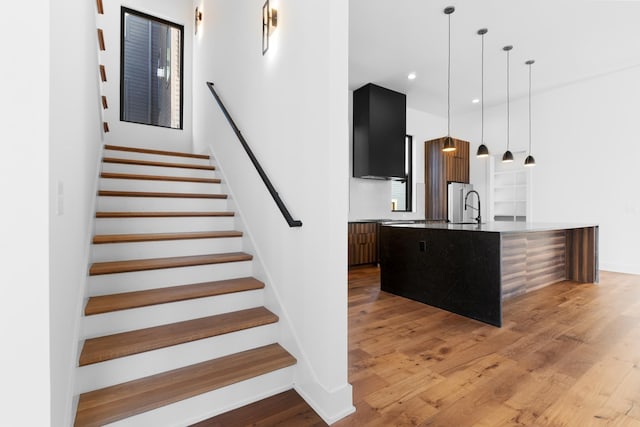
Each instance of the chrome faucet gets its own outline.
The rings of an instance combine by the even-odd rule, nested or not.
[[[477,223],[481,225],[481,206],[480,197],[478,192],[474,190],[470,190],[466,195],[464,201],[464,210],[467,210],[467,207],[477,210],[478,214],[476,218]],[[467,200],[470,194],[473,194],[471,193],[475,193],[477,197],[478,201],[478,207],[476,208],[472,205],[467,204]]]

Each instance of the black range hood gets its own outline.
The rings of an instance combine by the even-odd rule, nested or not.
[[[359,178],[382,179],[405,179],[405,147],[406,125],[406,95],[386,88],[370,83],[354,91],[353,96],[353,176]]]

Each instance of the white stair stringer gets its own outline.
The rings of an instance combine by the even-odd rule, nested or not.
[[[294,366],[275,371],[202,394],[131,417],[106,425],[112,427],[140,427],[144,426],[165,427],[183,427],[271,396],[293,388]]]
[[[172,346],[114,359],[107,361],[79,367],[77,374],[77,394],[114,385],[156,374],[243,351],[274,343],[278,338],[278,325],[275,323],[252,328]]]
[[[211,281],[224,280],[252,276],[252,261],[241,261],[238,262],[162,269],[90,276],[88,282],[88,296],[94,296],[137,291]]]
[[[87,316],[83,317],[83,328],[81,338],[85,339],[173,323],[241,310],[259,307],[264,305],[264,293],[262,289],[239,292],[154,305]]]
[[[142,255],[146,258],[159,258],[198,255],[202,255],[214,253],[221,253],[240,252],[242,249],[242,237],[217,237],[213,238],[185,239],[119,243],[108,243],[94,244],[92,248],[94,262],[103,262],[136,259],[140,259]]]

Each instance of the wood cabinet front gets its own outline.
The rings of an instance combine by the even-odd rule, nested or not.
[[[374,222],[353,222],[348,224],[348,266],[363,264],[374,264],[378,262],[377,235],[378,224]]]
[[[425,216],[427,220],[446,220],[448,203],[447,196],[447,182],[454,182],[469,183],[469,142],[453,138],[457,150],[450,152],[442,152],[445,137],[425,142]]]

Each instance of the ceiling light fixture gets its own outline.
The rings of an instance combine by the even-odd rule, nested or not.
[[[481,143],[477,150],[477,157],[481,158],[489,156],[489,152],[488,148],[484,143],[484,36],[488,31],[488,29],[485,28],[478,30],[477,34],[481,36],[482,43],[481,54],[481,98],[482,102],[481,107]]]
[[[529,60],[524,63],[529,66],[529,91],[528,95],[529,99],[529,107],[528,105],[529,111],[529,151],[528,155],[525,160],[524,165],[528,167],[532,167],[536,165],[534,157],[531,154],[531,139],[532,141],[531,134],[531,65],[534,64],[535,60]]]
[[[475,98],[471,101],[473,104],[477,104],[480,103],[480,99],[476,98]]]
[[[507,84],[507,149],[503,155],[502,162],[505,163],[512,162],[514,159],[512,152],[509,150],[510,136],[510,109],[509,100],[510,96],[509,89],[509,56],[511,49],[512,51],[513,46],[509,45],[504,47],[503,49],[507,54],[506,58],[507,70],[507,76],[506,80]]]
[[[416,79],[417,76],[415,72],[410,72],[412,73],[409,73],[407,77],[409,80],[413,80]]]
[[[448,16],[448,69],[447,92],[447,117],[448,121],[447,136],[445,139],[442,151],[447,152],[455,151],[456,149],[455,144],[453,140],[450,135],[450,92],[451,70],[451,15],[455,10],[454,6],[450,6],[444,9],[444,13]]]

